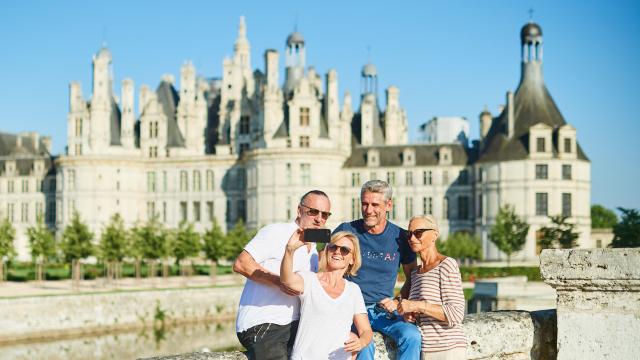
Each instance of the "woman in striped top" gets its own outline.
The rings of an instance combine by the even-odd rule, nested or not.
[[[462,327],[465,303],[461,282],[461,276],[456,260],[440,254],[436,248],[435,243],[439,235],[439,228],[434,217],[430,215],[421,215],[411,219],[409,225],[409,247],[420,256],[422,263],[411,275],[411,287],[409,299],[401,301],[398,307],[398,312],[404,316],[406,320],[416,322],[422,333],[422,359],[466,359],[466,350],[467,342]]]

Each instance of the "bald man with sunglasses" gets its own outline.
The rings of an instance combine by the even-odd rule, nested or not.
[[[331,204],[327,194],[319,190],[312,190],[303,195],[297,208],[297,217],[293,222],[273,224],[263,227],[246,246],[234,263],[233,270],[247,278],[240,301],[236,323],[236,332],[241,344],[248,350],[247,355],[249,359],[289,359],[298,326],[300,301],[298,292],[289,288],[280,281],[280,269],[283,253],[292,234],[299,229],[323,228],[330,215]],[[318,254],[314,243],[308,243],[296,250],[293,256],[293,271],[318,271]]]
[[[421,336],[416,326],[406,322],[396,311],[401,298],[409,296],[411,271],[417,267],[416,256],[409,247],[407,241],[407,232],[386,219],[386,215],[392,208],[392,188],[387,182],[380,180],[370,180],[361,187],[361,205],[362,219],[340,224],[333,232],[348,231],[358,236],[362,258],[362,265],[356,276],[349,277],[349,279],[359,285],[362,292],[371,326],[373,330],[384,334],[392,338],[398,346],[398,359],[420,359],[421,351]],[[407,280],[400,291],[401,297],[392,300],[398,271],[401,265]],[[359,352],[358,359],[374,359],[375,349],[373,342]]]

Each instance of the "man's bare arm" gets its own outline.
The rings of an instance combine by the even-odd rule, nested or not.
[[[249,279],[262,284],[271,285],[279,287],[280,285],[280,280],[279,276],[267,270],[257,263],[250,253],[245,250],[243,250],[237,258],[233,266],[233,271],[242,275]]]
[[[233,267],[233,271],[240,274],[253,281],[267,285],[275,286],[280,288],[280,290],[286,294],[293,296],[301,294],[300,292],[290,289],[281,283],[280,276],[269,271],[256,262],[250,253],[245,250],[243,250],[234,263]]]

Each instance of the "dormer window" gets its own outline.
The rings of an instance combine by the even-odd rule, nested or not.
[[[250,130],[250,117],[248,116],[241,116],[240,121],[239,133],[242,135],[249,134]]]
[[[537,137],[536,140],[536,152],[542,152],[542,153],[546,152],[546,142],[544,137]]]
[[[564,141],[564,152],[567,153],[571,153],[572,151],[572,142],[570,138],[565,138]]]
[[[310,124],[310,115],[309,117],[310,109],[307,107],[304,107],[300,108],[300,126],[305,127],[309,126]]]

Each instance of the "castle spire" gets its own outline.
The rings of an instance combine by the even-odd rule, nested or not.
[[[234,57],[238,63],[244,67],[250,67],[250,45],[247,36],[245,17],[241,15],[238,30],[238,35],[236,41],[234,45]]]

